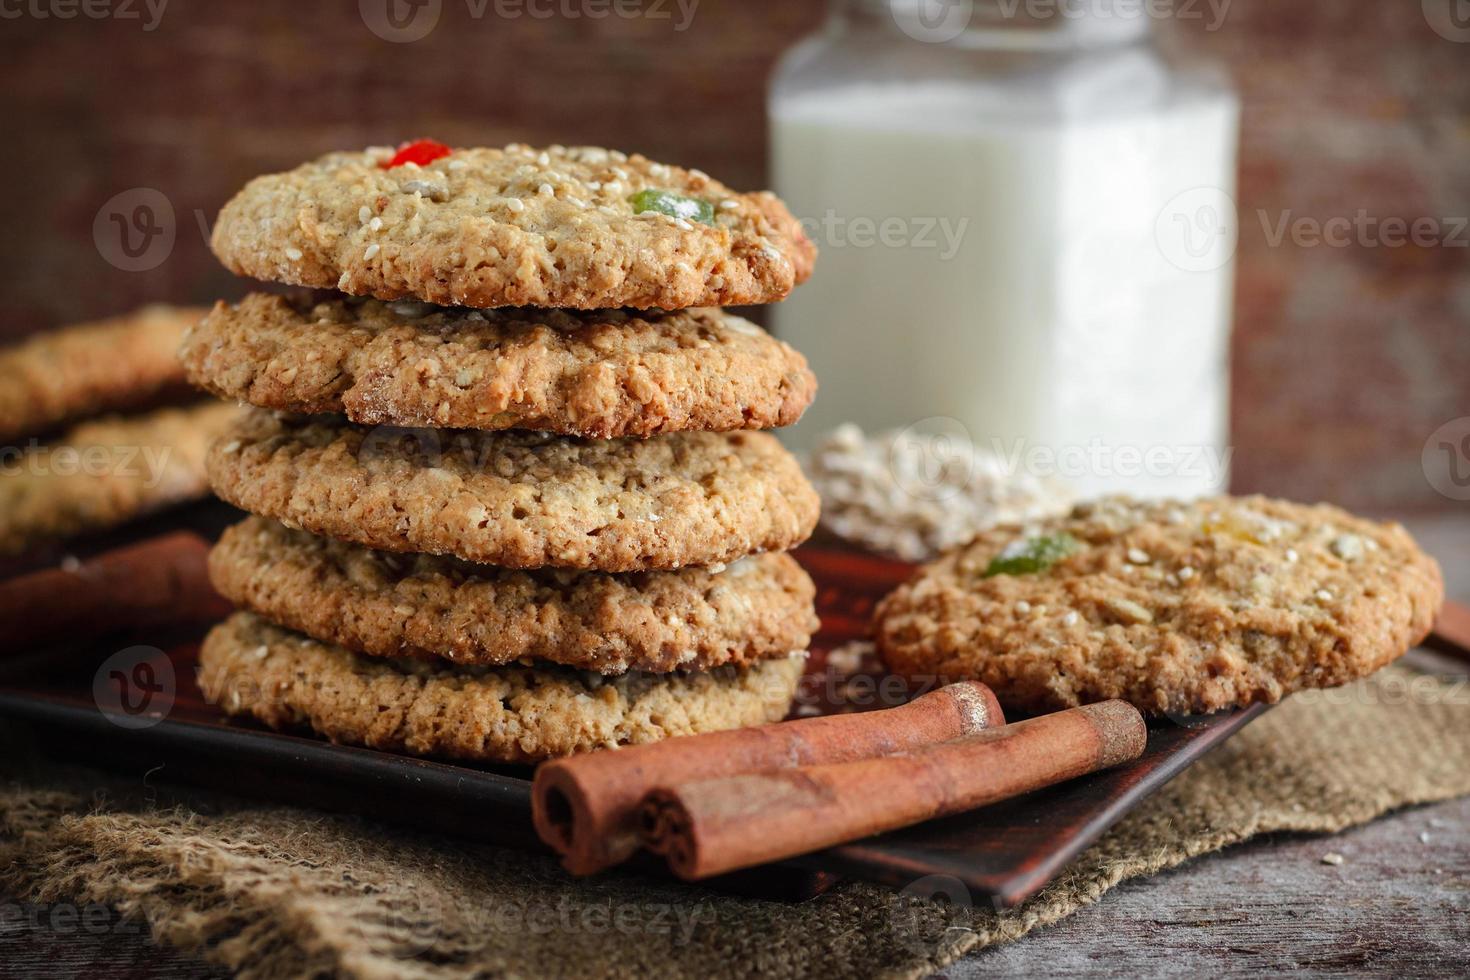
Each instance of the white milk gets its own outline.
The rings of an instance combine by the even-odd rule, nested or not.
[[[820,90],[772,101],[774,185],[822,248],[814,278],[773,310],[773,330],[808,355],[821,384],[818,400],[791,438],[801,448],[844,421],[874,432],[942,416],[940,428],[963,428],[972,440],[1040,476],[1060,476],[1085,495],[1109,492],[1185,497],[1221,491],[1228,477],[1228,341],[1231,301],[1233,237],[1208,251],[1217,222],[1235,220],[1211,202],[1233,193],[1238,105],[1223,88],[1182,86],[1142,111],[1081,112],[1032,122],[1023,111],[999,111],[956,82]]]

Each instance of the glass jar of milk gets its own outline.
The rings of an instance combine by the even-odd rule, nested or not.
[[[853,422],[870,431],[918,426],[998,454],[1016,470],[1067,481],[1079,493],[1186,497],[1222,491],[1228,480],[1228,349],[1236,226],[1234,201],[1239,106],[1227,82],[1212,72],[1167,64],[1151,42],[1158,3],[1119,0],[836,0],[824,30],[785,55],[771,92],[774,184],[823,251],[814,278],[773,310],[773,330],[807,354],[821,381],[820,398],[791,437],[802,448],[841,423]]]

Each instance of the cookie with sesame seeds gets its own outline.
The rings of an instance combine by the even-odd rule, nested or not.
[[[215,446],[206,463],[215,493],[238,507],[314,533],[381,550],[445,555],[512,568],[558,567],[615,572],[648,571],[724,563],[758,552],[788,550],[811,536],[820,502],[793,456],[770,434],[681,432],[641,439],[589,440],[522,431],[493,432],[357,426],[331,417],[282,417],[254,408]]]
[[[238,411],[235,407],[212,402],[192,407],[160,409],[134,417],[108,417],[79,424],[51,443],[32,446],[8,458],[0,468],[0,554],[16,554],[44,543],[118,526],[164,508],[210,496],[203,463],[210,442],[231,423]]]
[[[811,274],[816,249],[783,203],[769,192],[738,193],[703,174],[600,148],[554,146],[544,151],[514,144],[503,149],[474,148],[394,155],[390,148],[330,154],[286,172],[256,178],[225,205],[214,228],[211,247],[231,271],[266,281],[325,288],[387,300],[409,299],[480,308],[510,306],[589,309],[624,307],[674,309],[777,302]]]
[[[629,311],[466,310],[413,302],[386,303],[338,296],[317,301],[256,293],[234,306],[219,304],[188,335],[179,353],[192,382],[220,396],[271,409],[303,413],[341,413],[358,423],[485,429],[530,429],[595,438],[642,436],[683,430],[722,431],[771,428],[795,423],[815,396],[816,380],[800,354],[747,321],[713,308],[642,315]]]
[[[508,570],[444,557],[385,553],[307,534],[256,516],[225,531],[208,560],[214,588],[237,605],[324,642],[379,657],[439,658],[460,664],[499,665],[537,660],[607,674],[641,671],[705,670],[730,664],[744,665],[806,649],[816,628],[813,582],[793,558],[783,554],[753,556],[725,566],[618,575],[560,570]]]
[[[63,424],[104,413],[139,408],[184,388],[185,377],[174,353],[186,329],[205,315],[202,309],[152,305],[125,315],[43,333],[0,352],[0,443],[43,432]]]
[[[910,677],[974,678],[991,685],[1006,708],[1034,713],[1119,697],[1152,714],[1202,714],[1259,702],[1272,703],[1295,691],[1340,685],[1375,672],[1427,636],[1444,598],[1440,570],[1400,525],[1370,522],[1328,505],[1304,505],[1260,497],[1220,498],[1181,503],[1108,500],[1079,506],[1065,516],[990,530],[930,565],[880,604],[875,620],[875,640],[889,669]]]
[[[557,667],[452,667],[425,661],[370,658],[287,631],[250,613],[237,613],[208,633],[199,654],[199,685],[207,699],[231,715],[250,716],[278,729],[308,726],[333,741],[389,751],[483,761],[525,763],[547,758],[778,721],[787,713],[804,668],[804,653],[763,661],[751,667],[655,674],[633,672],[610,678]]]

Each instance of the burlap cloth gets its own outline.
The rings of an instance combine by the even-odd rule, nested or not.
[[[161,787],[108,784],[97,774],[9,773],[0,791],[0,886],[11,895],[43,902],[98,902],[146,919],[157,937],[254,977],[662,976],[915,976],[939,968],[971,950],[1020,937],[1098,899],[1113,885],[1269,831],[1337,831],[1399,807],[1470,793],[1470,691],[1453,679],[1398,667],[1351,688],[1291,698],[1181,777],[1116,827],[1042,894],[1013,912],[919,901],[889,889],[850,882],[805,905],[735,898],[627,874],[573,882],[548,858],[381,827],[354,819],[214,797],[171,795]]]

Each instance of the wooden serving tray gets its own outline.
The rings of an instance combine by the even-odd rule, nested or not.
[[[46,751],[154,779],[175,780],[243,795],[314,806],[507,845],[542,849],[530,825],[530,768],[478,766],[409,758],[327,742],[308,733],[278,733],[252,723],[228,720],[204,699],[195,682],[198,632],[179,636],[126,636],[72,650],[10,651],[0,655],[0,718],[44,730]],[[732,888],[757,880],[762,894],[810,895],[840,874],[905,888],[934,875],[940,891],[963,884],[972,902],[1011,906],[1034,894],[1095,839],[1142,800],[1263,712],[1261,707],[1207,717],[1154,722],[1145,755],[1135,763],[969,813],[834,848],[721,883]],[[882,707],[885,692],[878,666],[870,662],[855,676],[828,667],[832,649],[864,637],[875,603],[913,571],[906,564],[811,545],[796,553],[818,583],[818,607],[823,622],[795,713],[809,714]],[[240,516],[219,504],[193,509],[164,523],[212,533]]]

